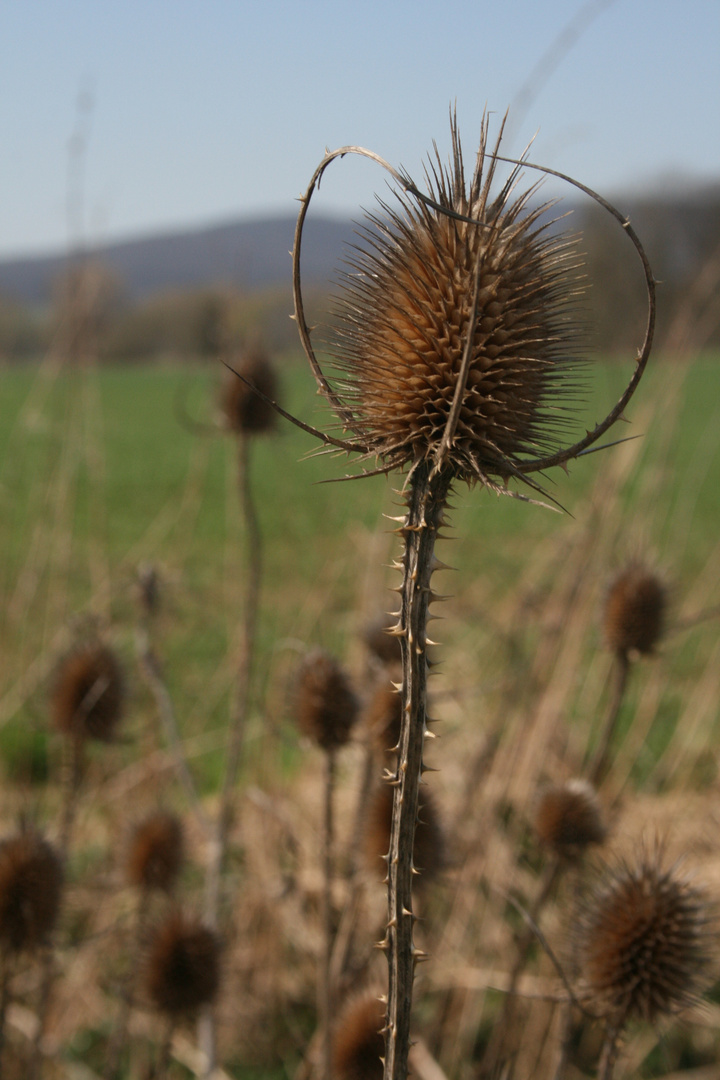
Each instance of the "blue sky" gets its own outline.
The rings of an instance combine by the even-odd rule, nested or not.
[[[92,98],[84,166],[83,232],[90,243],[297,209],[296,201],[325,150],[349,143],[365,145],[417,177],[435,138],[444,159],[449,149],[448,108],[455,101],[466,155],[472,158],[485,105],[498,117],[512,106],[507,152],[517,153],[537,131],[531,159],[560,170],[607,194],[720,179],[720,1],[708,0],[445,0],[443,4],[421,0],[294,0],[2,0],[0,14],[0,257],[61,249],[68,242],[68,144],[78,122],[77,97],[84,91]],[[372,205],[372,192],[384,190],[385,177],[368,163],[347,159],[332,168],[319,195],[318,209],[341,214]],[[586,24],[578,40],[551,63],[548,52],[562,31],[580,17]],[[530,101],[521,93],[531,79]]]

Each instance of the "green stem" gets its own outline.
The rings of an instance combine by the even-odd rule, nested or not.
[[[400,618],[398,626],[402,650],[403,680],[401,726],[396,771],[391,781],[394,787],[393,810],[388,868],[388,925],[383,947],[387,950],[389,972],[384,1080],[406,1080],[412,994],[415,965],[423,956],[413,946],[412,880],[414,875],[412,855],[423,761],[423,745],[427,730],[427,633],[428,607],[434,597],[429,583],[435,566],[434,547],[441,526],[452,477],[447,469],[431,474],[430,466],[423,462],[415,467],[408,481],[407,514],[399,531],[405,542]]]

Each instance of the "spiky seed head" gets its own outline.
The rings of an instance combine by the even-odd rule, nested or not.
[[[383,1080],[383,1057],[385,1053],[385,1042],[382,1030],[385,1025],[385,1008],[375,995],[367,995],[352,1000],[346,1005],[337,1021],[335,1038],[333,1075],[338,1080]]]
[[[633,563],[615,577],[607,593],[604,612],[604,627],[607,643],[614,652],[624,654],[634,651],[644,655],[651,654],[662,637],[664,630],[667,605],[667,589],[656,575],[639,563]]]
[[[274,369],[267,354],[259,346],[247,351],[233,367],[243,378],[229,371],[222,385],[221,398],[221,410],[227,429],[237,434],[259,434],[272,430],[275,424],[276,414],[272,407],[249,387],[247,380],[269,399],[277,400],[277,382]]]
[[[413,865],[421,873],[414,880],[415,886],[421,888],[440,873],[447,864],[447,846],[439,814],[430,792],[424,787],[419,794],[418,817],[415,830],[413,852]],[[385,870],[386,864],[380,860],[385,858],[389,852],[391,831],[394,787],[384,782],[377,789],[368,807],[364,836],[364,849],[369,869],[374,872],[381,866]]]
[[[606,876],[587,897],[579,922],[579,954],[589,1002],[609,1016],[654,1020],[661,1015],[672,1014],[693,1003],[706,987],[717,943],[715,914],[703,892],[682,871],[678,864],[663,869],[661,852],[643,853],[633,864],[624,862],[606,870]]]
[[[534,821],[535,830],[541,843],[553,850],[558,855],[567,859],[577,858],[591,845],[603,844],[607,832],[596,792],[590,783],[581,779],[573,779],[563,784],[550,786],[541,793],[537,804]]]
[[[467,187],[457,126],[452,120],[452,165],[431,160],[428,178],[431,198],[441,210],[409,195],[400,195],[398,211],[382,204],[382,214],[368,215],[363,239],[350,257],[336,311],[337,331],[331,347],[339,374],[338,395],[352,420],[358,440],[391,468],[433,458],[441,442],[458,380],[472,316],[476,268],[479,272],[478,305],[459,420],[447,464],[455,476],[469,481],[491,477],[507,480],[520,462],[560,450],[577,390],[578,354],[585,336],[578,310],[584,287],[576,241],[550,227],[548,207],[530,205],[536,186],[516,195],[517,170],[494,199],[489,193],[498,167],[497,152],[486,156],[488,129],[485,121],[473,178]],[[452,217],[452,213],[472,218],[472,223]]]
[[[400,638],[387,632],[394,621],[386,617],[381,617],[368,624],[364,631],[364,641],[371,654],[384,665],[391,666],[401,663],[401,653]]]
[[[402,682],[402,669],[398,668],[394,673],[395,677],[393,681],[383,680],[378,683],[363,711],[363,720],[374,744],[380,754],[386,754],[397,746],[399,740],[402,714],[402,698],[393,684]]]
[[[347,675],[339,663],[326,650],[314,649],[305,656],[298,669],[295,686],[295,718],[300,730],[315,741],[326,751],[334,751],[347,743],[358,714],[358,702]]]
[[[53,931],[59,914],[63,881],[62,863],[53,846],[34,830],[26,827],[17,835],[0,842],[0,947],[3,951],[20,952],[34,949],[44,943]]]
[[[128,851],[126,869],[127,878],[130,884],[144,890],[155,889],[170,892],[174,886],[183,864],[184,852],[184,840],[182,823],[175,814],[165,811],[156,811],[149,815],[134,828]]]
[[[55,726],[62,734],[108,742],[112,741],[123,711],[125,695],[122,669],[115,653],[103,643],[92,642],[80,646],[68,655],[59,666],[52,695],[52,712]]]
[[[154,927],[148,943],[144,964],[144,985],[154,1007],[159,1011],[173,1017],[194,1012],[213,1001],[218,991],[220,979],[220,951],[218,939],[210,929],[194,917],[175,910],[161,923]]]

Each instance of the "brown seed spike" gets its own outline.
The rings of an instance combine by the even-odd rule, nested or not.
[[[174,814],[159,810],[144,819],[134,830],[128,854],[126,869],[129,884],[142,889],[157,889],[167,892],[172,890],[182,866],[184,851],[184,843],[182,823]]]
[[[32,829],[25,829],[19,835],[0,842],[0,951],[21,952],[34,949],[45,942],[55,926],[59,913],[63,879],[62,865],[58,855],[50,844]]]
[[[343,1010],[337,1022],[333,1074],[336,1080],[382,1080],[383,1074],[382,1058],[385,1052],[385,1042],[382,1032],[385,1025],[385,1008],[376,996],[366,996],[350,1001]]]
[[[584,780],[576,779],[562,785],[549,787],[541,793],[536,810],[534,824],[539,840],[562,858],[573,859],[581,855],[589,845],[602,844],[606,835],[606,829],[602,819],[602,814],[594,788]]]
[[[644,655],[651,654],[660,640],[664,631],[667,603],[666,589],[657,576],[638,563],[633,563],[617,576],[611,584],[605,601],[604,622],[605,635],[609,646],[614,652],[625,654],[634,651]]]
[[[215,934],[193,917],[174,911],[165,921],[154,928],[148,943],[144,966],[144,982],[147,993],[155,1008],[172,1017],[193,1012],[214,1000],[219,987],[220,975],[219,944]]]
[[[59,667],[52,695],[52,710],[55,726],[62,734],[108,742],[112,741],[124,707],[124,681],[119,662],[114,652],[108,646],[93,642],[81,646],[67,656]]]
[[[227,429],[237,434],[259,434],[272,430],[276,417],[274,409],[253,390],[253,385],[268,399],[277,400],[277,383],[274,370],[268,357],[262,349],[256,347],[243,355],[226,377],[221,390],[221,410]]]
[[[648,855],[643,853],[635,863],[621,863],[608,871],[607,880],[600,882],[587,899],[579,921],[579,950],[589,1001],[607,1015],[625,1019],[633,1016],[652,1021],[660,1016],[674,1013],[693,1003],[706,987],[717,942],[714,914],[702,892],[675,865],[664,870],[659,853]]]
[[[295,717],[300,730],[315,741],[326,751],[333,751],[347,743],[358,713],[358,702],[345,672],[336,660],[324,650],[316,649],[306,655],[298,670],[295,689]]]
[[[549,231],[548,206],[530,208],[534,188],[514,197],[509,183],[493,203],[487,198],[498,160],[491,154],[485,171],[487,124],[469,190],[466,184],[458,132],[452,122],[453,166],[445,168],[439,160],[431,163],[431,198],[441,209],[400,196],[398,212],[382,204],[383,216],[369,216],[362,245],[352,255],[337,310],[337,338],[331,346],[345,387],[344,400],[356,424],[358,438],[390,468],[435,458],[439,451],[461,372],[466,340],[472,323],[476,270],[479,275],[478,305],[456,427],[446,462],[456,477],[471,481],[491,476],[507,479],[520,461],[558,449],[564,426],[558,418],[576,390],[577,351],[585,334],[576,314],[583,287],[575,241]],[[451,217],[452,213],[472,218],[472,222]]]

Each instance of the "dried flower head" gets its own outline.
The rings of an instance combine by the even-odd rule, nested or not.
[[[664,630],[667,602],[667,595],[665,587],[658,577],[640,564],[634,562],[616,577],[609,588],[605,603],[604,618],[605,635],[609,646],[614,652],[624,654],[633,651],[650,655],[661,638]]]
[[[172,890],[182,866],[184,853],[184,841],[182,823],[176,815],[166,811],[157,811],[149,815],[134,829],[129,848],[126,867],[127,878],[130,884],[141,889],[158,889],[168,892]]]
[[[268,357],[262,349],[256,347],[246,352],[234,367],[237,374],[229,372],[222,386],[221,399],[221,410],[228,430],[241,434],[259,434],[271,430],[275,424],[275,413],[272,407],[253,390],[253,386],[267,398],[275,400],[277,396],[277,383],[274,370]]]
[[[52,845],[32,829],[24,829],[16,836],[0,842],[0,949],[15,952],[30,950],[44,943],[54,929],[59,913],[63,879],[61,860]]]
[[[438,812],[430,791],[423,787],[419,795],[418,818],[415,830],[413,852],[413,865],[420,872],[415,881],[415,886],[420,888],[444,869],[447,863],[445,838]],[[386,864],[379,862],[387,857],[390,845],[393,802],[393,786],[383,782],[378,788],[368,807],[364,838],[364,847],[368,866],[373,871]]]
[[[383,215],[369,215],[362,246],[353,253],[337,312],[337,339],[332,348],[342,379],[342,398],[360,440],[390,468],[434,458],[439,449],[462,370],[466,340],[473,327],[458,420],[448,463],[454,475],[468,480],[507,479],[524,460],[557,450],[568,420],[564,416],[577,390],[578,351],[585,335],[577,311],[584,287],[576,241],[551,229],[547,206],[529,205],[537,185],[516,195],[517,169],[495,199],[490,193],[498,162],[495,154],[486,159],[487,123],[483,125],[482,140],[471,182],[467,186],[457,126],[452,122],[452,165],[445,168],[439,158],[429,164],[430,201],[400,196],[398,212],[382,203]]]
[[[333,751],[347,743],[358,713],[358,703],[345,671],[331,655],[319,648],[308,653],[301,663],[297,674],[295,688],[295,718],[300,730],[315,741],[326,751]]]
[[[122,715],[124,703],[124,680],[118,659],[110,648],[100,643],[89,643],[78,648],[67,656],[60,666],[52,693],[52,710],[55,725],[60,733],[111,742]]]
[[[155,1008],[171,1016],[192,1012],[213,1001],[218,991],[220,978],[220,951],[217,936],[199,921],[178,911],[173,911],[162,924],[154,928],[148,944],[144,970],[144,981],[147,992]]]
[[[383,1030],[385,1023],[385,1008],[375,995],[369,995],[351,1000],[343,1010],[337,1022],[335,1041],[333,1076],[338,1080],[382,1080],[385,1045]]]
[[[384,665],[392,666],[401,663],[401,649],[399,637],[388,632],[390,628],[396,621],[382,616],[366,626],[364,632],[364,641],[369,651]]]
[[[589,845],[602,844],[607,834],[596,793],[591,784],[581,779],[573,779],[561,785],[550,786],[541,793],[535,813],[534,826],[540,841],[561,857],[571,859],[580,856]]]
[[[664,870],[660,851],[650,855],[643,853],[633,865],[624,862],[607,871],[607,876],[588,897],[579,922],[579,954],[589,1001],[606,1014],[624,1019],[635,1017],[652,1021],[661,1015],[674,1013],[694,1002],[705,988],[716,943],[715,916],[704,894],[676,864]]]
[[[378,683],[363,711],[363,720],[378,751],[383,755],[392,750],[399,744],[402,703],[401,696],[395,685],[402,682],[402,668],[395,670],[395,681],[385,680]]]

